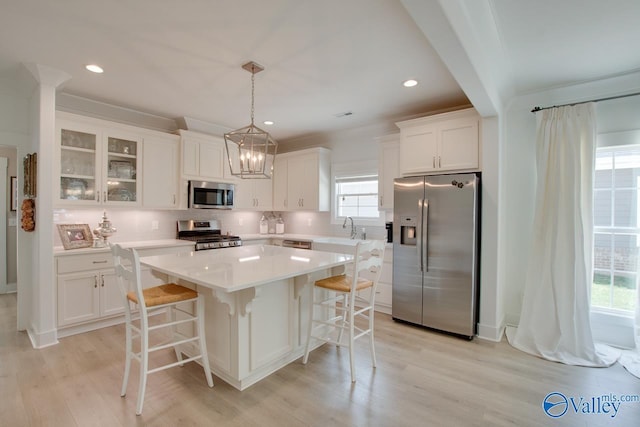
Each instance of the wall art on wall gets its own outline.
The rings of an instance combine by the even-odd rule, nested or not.
[[[28,154],[23,158],[24,176],[23,191],[25,198],[35,198],[37,195],[37,190],[36,186],[37,178],[37,152],[32,154]]]

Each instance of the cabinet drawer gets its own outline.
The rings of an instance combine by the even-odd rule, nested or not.
[[[109,268],[113,267],[113,259],[110,252],[106,252],[104,253],[83,254],[70,256],[61,256],[57,258],[57,273],[61,274]]]

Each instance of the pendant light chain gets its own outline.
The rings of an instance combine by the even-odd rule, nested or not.
[[[254,125],[254,98],[255,78],[255,66],[252,66],[252,70],[251,83],[252,83],[251,88],[251,125]]]
[[[273,165],[277,150],[277,143],[269,133],[255,126],[255,74],[264,70],[263,66],[251,61],[242,65],[242,69],[251,73],[251,121],[250,125],[225,133],[224,138],[231,176],[238,176],[243,179],[256,178],[262,178],[271,179],[273,172]]]

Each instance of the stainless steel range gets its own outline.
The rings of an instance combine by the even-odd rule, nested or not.
[[[178,232],[177,238],[181,240],[189,240],[195,242],[195,251],[203,250],[242,246],[242,241],[239,236],[222,235],[219,222],[216,220],[179,220],[177,224]]]

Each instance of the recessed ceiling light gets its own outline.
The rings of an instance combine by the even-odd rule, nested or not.
[[[270,120],[266,120],[263,122],[264,124],[269,126],[274,124],[274,122]]]
[[[417,85],[418,83],[417,81],[413,79],[410,79],[403,82],[403,86],[406,87],[413,87]]]
[[[96,73],[103,73],[104,71],[101,67],[95,64],[90,64],[85,67],[88,71],[90,71]]]

